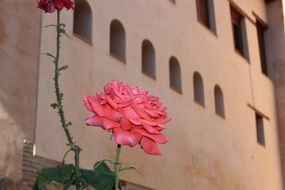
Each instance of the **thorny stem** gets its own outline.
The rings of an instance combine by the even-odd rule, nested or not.
[[[117,146],[116,157],[114,166],[115,176],[115,190],[120,190],[119,185],[119,173],[121,168],[120,157],[121,146],[119,143]]]
[[[66,135],[69,145],[74,153],[75,171],[76,178],[79,178],[80,176],[79,156],[81,151],[80,147],[76,145],[76,144],[71,136],[68,126],[69,124],[66,123],[65,117],[63,109],[63,105],[62,101],[63,95],[60,90],[59,81],[59,66],[60,46],[61,29],[60,16],[60,10],[57,10],[57,22],[56,29],[57,33],[56,42],[56,56],[54,61],[55,67],[54,75],[55,89],[57,104],[56,108],[57,108],[61,123],[62,126]],[[80,190],[80,184],[76,183],[76,190]]]

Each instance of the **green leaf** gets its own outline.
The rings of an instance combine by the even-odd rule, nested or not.
[[[71,38],[66,32],[63,33],[67,38],[71,39]]]
[[[57,27],[57,25],[53,24],[48,25],[44,26],[47,28],[52,27]]]
[[[57,72],[65,70],[70,66],[67,65],[65,65],[63,66],[57,70],[59,71]]]
[[[71,185],[73,185],[78,178],[77,179],[75,175],[73,175],[71,179],[68,181],[67,180],[67,184],[66,182],[63,188],[63,190],[68,190]]]
[[[67,26],[63,23],[62,23],[58,26],[64,28]]]
[[[110,170],[111,171],[107,164],[105,163],[108,162],[113,165],[114,165],[114,162],[111,160],[105,159],[100,161],[99,161],[95,163],[93,169],[96,170],[97,170],[97,167],[101,167],[101,169],[103,169],[105,171],[109,171]]]
[[[74,166],[71,164],[67,165],[65,165],[55,168],[43,168],[41,172],[37,179],[37,180],[33,188],[33,190],[41,190],[49,183],[53,181],[61,184],[65,184],[71,179],[74,172]]]
[[[70,39],[72,38],[66,33],[65,29],[61,28],[58,28],[58,32],[61,34],[63,34]]]
[[[72,184],[71,180],[69,183],[68,181],[68,183],[64,185],[63,190],[68,190],[68,189]]]
[[[134,170],[138,172],[138,170],[134,167],[124,167],[126,168],[122,168],[121,167],[120,172],[123,171],[130,170]]]
[[[53,103],[49,105],[54,109],[55,109],[59,106],[58,105],[57,103]]]
[[[56,57],[50,53],[46,53],[46,55],[53,58],[54,59],[56,59]]]
[[[67,127],[68,127],[72,125],[72,124],[73,123],[69,122],[64,126]]]
[[[61,106],[60,105],[56,103],[53,103],[49,105],[54,109],[58,108],[59,109],[63,107]]]
[[[40,174],[37,179],[36,183],[34,185],[33,190],[42,190],[47,184],[51,182],[48,178],[45,177],[45,175]]]
[[[91,170],[82,170],[82,174],[87,183],[92,187],[97,190],[112,190],[115,184],[115,175],[108,166],[105,162],[104,162],[101,161],[96,163],[93,171]]]

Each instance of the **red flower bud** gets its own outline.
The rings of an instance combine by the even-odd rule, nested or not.
[[[62,10],[64,7],[64,2],[63,4],[62,0],[55,0],[54,5],[54,7],[58,10]]]
[[[74,9],[74,1],[72,0],[37,0],[38,6],[38,8],[42,9],[45,12],[52,13],[56,10],[62,10],[64,8],[68,9],[66,10],[73,9]]]

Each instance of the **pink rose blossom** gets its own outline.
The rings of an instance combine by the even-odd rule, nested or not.
[[[51,13],[55,11],[56,10],[62,10],[64,8],[68,9],[66,10],[73,9],[74,7],[74,1],[72,0],[37,0],[38,6],[38,7],[46,12]]]
[[[86,108],[95,114],[84,121],[88,125],[101,127],[105,130],[114,133],[116,143],[122,145],[127,145],[134,148],[138,143],[147,154],[160,155],[161,151],[156,143],[163,144],[168,142],[168,138],[161,133],[164,128],[164,124],[168,122],[170,119],[167,114],[165,106],[160,102],[158,97],[148,95],[147,91],[139,87],[131,87],[121,82],[115,80],[104,86],[104,91],[94,96],[88,96],[84,97],[84,103]]]

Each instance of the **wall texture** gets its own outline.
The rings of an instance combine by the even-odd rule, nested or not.
[[[164,156],[158,157],[145,155],[139,148],[131,149],[127,147],[123,147],[123,160],[126,165],[135,167],[142,173],[128,172],[122,174],[123,179],[158,190],[188,189],[203,190],[282,190],[282,182],[281,175],[275,99],[273,82],[261,72],[258,43],[255,23],[256,15],[267,23],[266,3],[260,0],[224,0],[214,1],[217,33],[214,34],[197,21],[196,6],[195,1],[180,0],[175,4],[170,1],[155,1],[151,0],[139,1],[116,1],[108,0],[104,1],[88,0],[92,10],[93,30],[92,34],[93,44],[87,43],[72,34],[73,12],[64,12],[62,17],[72,38],[63,40],[62,64],[70,65],[69,69],[62,76],[66,114],[73,124],[72,131],[76,140],[83,149],[81,162],[83,167],[91,168],[96,160],[113,159],[115,148],[113,141],[109,141],[110,136],[100,129],[84,126],[83,119],[90,114],[85,109],[82,103],[82,99],[84,95],[94,94],[102,89],[103,85],[113,79],[118,79],[133,85],[139,85],[149,89],[150,93],[161,97],[168,107],[172,120],[166,132],[171,142],[163,146]],[[60,160],[64,151],[66,142],[63,132],[60,128],[56,113],[49,108],[49,104],[54,101],[52,74],[53,70],[50,59],[45,56],[40,57],[38,102],[36,136],[37,154],[51,159]],[[233,42],[229,4],[236,4],[247,16],[245,21],[250,57],[248,61],[235,52]],[[109,38],[110,24],[113,19],[117,19],[121,21],[126,31],[126,65],[109,54]],[[153,43],[156,54],[156,81],[141,73],[141,44],[144,39],[148,39]],[[169,58],[174,55],[178,58],[182,71],[182,95],[169,88]],[[205,108],[199,105],[193,101],[193,74],[196,70],[203,76],[205,92]],[[226,115],[225,120],[215,114],[213,90],[216,83],[222,88],[224,95]],[[256,137],[255,110],[259,111],[270,119],[264,119],[266,146],[262,146],[257,143]],[[54,45],[55,33],[50,30],[42,30],[41,52],[54,52]],[[55,22],[55,15],[44,15],[42,26]]]
[[[16,123],[9,115],[8,113],[0,102],[0,148],[1,146],[0,153],[0,177],[7,178],[13,181],[17,181],[21,180],[22,175],[21,171],[22,161],[22,145],[24,137],[24,136],[20,128]]]
[[[274,81],[275,85],[275,91],[276,99],[277,111],[279,130],[280,146],[282,162],[283,174],[283,182],[285,182],[285,173],[284,175],[285,167],[285,40],[284,9],[284,3],[283,6],[281,0],[278,0],[268,3],[267,7],[268,19],[268,34],[267,44],[269,45],[268,50],[268,63],[272,66],[271,70],[273,75],[272,77]]]
[[[22,161],[23,142],[24,138],[34,141],[37,92],[38,63],[40,39],[40,23],[41,17],[40,12],[36,7],[36,1],[26,0],[1,0],[0,3],[0,148],[0,176],[13,181],[19,181],[22,176],[21,165],[22,167]]]
[[[102,1],[88,0],[92,8],[93,24],[93,44],[88,44],[73,35],[71,40],[64,39],[63,44],[66,48],[63,52],[62,62],[71,66],[67,73],[63,75],[63,88],[66,93],[65,97],[67,114],[74,124],[73,131],[76,139],[83,148],[82,157],[82,166],[91,168],[95,160],[114,157],[114,147],[106,134],[98,129],[83,127],[83,120],[88,114],[83,108],[82,97],[100,90],[103,84],[113,79],[118,79],[148,88],[152,94],[159,95],[168,106],[172,121],[167,132],[171,140],[164,148],[165,155],[161,157],[146,156],[140,149],[131,150],[127,148],[123,148],[123,159],[125,164],[137,167],[141,174],[130,172],[122,175],[123,179],[155,189],[171,190],[175,189],[216,190],[282,190],[282,185],[279,155],[277,124],[273,82],[261,73],[260,68],[255,25],[252,22],[256,15],[269,25],[268,38],[268,60],[272,77],[275,83],[278,118],[282,157],[285,161],[285,100],[284,17],[280,0],[273,1],[267,4],[259,0],[226,0],[214,1],[217,31],[216,35],[197,22],[195,1],[181,0],[175,4],[170,1],[125,1],[115,2],[110,0]],[[53,166],[58,163],[45,158],[60,160],[65,149],[65,138],[59,126],[57,117],[49,105],[53,100],[51,73],[53,69],[47,56],[40,56],[41,67],[38,69],[39,52],[52,52],[54,48],[54,34],[50,28],[41,30],[43,26],[54,23],[55,19],[54,15],[45,15],[42,24],[40,12],[36,7],[35,1],[25,0],[0,0],[0,189],[5,188],[1,179],[5,177],[5,184],[14,189],[30,189],[41,167]],[[249,62],[234,52],[229,10],[229,2],[238,6],[248,16],[245,22],[248,36],[250,58]],[[127,36],[127,56],[125,64],[109,55],[109,25],[113,18],[119,19],[125,27]],[[154,45],[156,53],[157,80],[153,80],[141,73],[141,42],[148,38]],[[178,94],[169,88],[168,62],[171,55],[178,57],[182,70],[183,94]],[[206,106],[202,107],[193,102],[192,75],[196,70],[202,75],[205,85]],[[266,148],[256,144],[255,115],[249,104],[270,118],[265,120]],[[225,120],[214,114],[213,88],[218,83],[224,91],[226,116]],[[68,32],[72,35],[72,12],[65,12],[63,18],[67,25]],[[38,157],[32,155],[32,144],[28,143],[23,146],[23,141],[26,137],[32,142],[36,139]],[[37,136],[35,137],[35,120],[37,120]],[[40,77],[38,82],[38,70]],[[40,48],[40,37],[42,41]],[[37,106],[37,95],[39,99]]]
[[[22,144],[22,149],[23,151],[21,155],[17,157],[22,160],[22,165],[18,166],[21,171],[23,175],[21,179],[17,181],[12,180],[14,179],[0,177],[0,190],[30,190],[32,189],[39,174],[42,168],[49,167],[56,167],[58,164],[58,162],[46,159],[41,157],[35,156],[33,154],[33,143],[26,141]],[[60,189],[58,184],[51,184],[47,186],[47,190],[55,190],[62,189],[62,186]]]
[[[0,3],[0,78],[0,101],[8,112],[9,114],[21,128],[27,138],[34,141],[35,120],[37,93],[38,60],[39,55],[40,33],[40,23],[41,17],[40,12],[37,8],[36,1],[26,0],[1,0]]]

